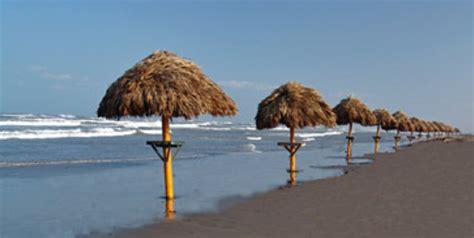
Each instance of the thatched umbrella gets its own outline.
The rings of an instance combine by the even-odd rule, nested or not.
[[[276,89],[267,97],[259,103],[256,118],[255,116],[257,130],[274,128],[282,124],[290,129],[290,143],[278,143],[283,146],[290,152],[290,169],[289,167],[290,176],[296,172],[296,158],[295,154],[302,144],[295,142],[295,129],[318,126],[334,127],[336,122],[335,114],[331,111],[331,107],[327,104],[319,93],[313,89],[302,85],[296,82],[289,82]],[[290,178],[290,182],[294,182],[294,178]]]
[[[351,160],[351,149],[354,137],[352,135],[352,131],[353,123],[357,123],[363,126],[372,126],[377,125],[377,118],[367,106],[361,101],[353,96],[350,96],[340,101],[340,103],[333,108],[337,118],[337,125],[345,125],[349,124],[349,130],[347,138],[348,139],[347,146],[347,154],[346,159],[349,163]]]
[[[430,129],[431,129],[430,126],[427,121],[423,120],[420,119],[420,123],[421,125],[419,129],[420,129],[418,136],[418,140],[421,140],[423,135],[421,134],[424,133],[429,133]]]
[[[109,87],[99,106],[97,113],[99,117],[118,118],[126,116],[160,116],[162,120],[162,141],[147,142],[159,153],[156,147],[163,147],[163,154],[162,159],[164,163],[164,171],[166,199],[174,199],[171,148],[179,146],[171,140],[169,125],[170,120],[174,117],[183,117],[187,119],[193,118],[203,114],[210,114],[214,116],[234,116],[238,111],[233,100],[225,94],[221,88],[207,77],[196,64],[173,53],[166,51],[156,51],[128,70]]]
[[[400,111],[398,111],[393,114],[393,117],[397,120],[398,124],[397,129],[397,133],[395,137],[394,136],[395,142],[395,149],[399,149],[400,139],[401,139],[400,134],[401,131],[407,132],[408,131],[412,131],[413,126],[410,120],[406,114]]]
[[[432,125],[434,126],[434,138],[439,137],[437,136],[441,136],[440,135],[443,130],[443,127],[441,123],[436,121],[432,121]]]
[[[426,126],[427,124],[428,129],[428,133],[426,135],[426,139],[430,139],[431,137],[430,133],[433,133],[433,136],[436,130],[436,126],[430,121],[425,121]]]
[[[454,128],[454,132],[456,136],[459,136],[461,133],[460,129],[456,128]]]
[[[397,122],[389,112],[384,109],[377,109],[373,111],[373,113],[377,120],[377,128],[376,135],[374,138],[375,143],[374,154],[378,153],[380,140],[381,139],[380,134],[380,130],[381,128],[385,130],[387,130],[396,129],[397,125]]]
[[[418,132],[418,138],[421,138],[421,133],[426,130],[425,126],[421,120],[419,118],[415,117],[411,117],[410,120],[413,126],[411,129],[411,133],[408,137],[410,144],[412,143],[412,140],[416,138],[413,134],[415,133],[413,132]]]

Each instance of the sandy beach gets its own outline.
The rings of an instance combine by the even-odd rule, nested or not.
[[[378,155],[375,162],[371,165],[348,168],[348,173],[340,177],[305,183],[298,187],[279,189],[266,193],[257,195],[250,199],[238,203],[218,213],[193,215],[169,222],[158,223],[135,229],[121,230],[100,237],[112,237],[473,237],[474,233],[473,178],[474,164],[472,160],[474,153],[474,141],[470,139],[445,143],[440,141],[420,143],[396,153]]]

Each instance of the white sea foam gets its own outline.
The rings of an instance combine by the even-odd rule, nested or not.
[[[56,119],[45,119],[23,120],[10,120],[0,121],[0,126],[21,126],[40,127],[48,126],[51,127],[69,127],[80,126],[81,122],[80,121],[72,120],[67,120],[58,118]]]
[[[270,130],[279,131],[289,131],[289,128],[288,128],[284,126],[279,126]]]
[[[204,130],[217,131],[229,131],[233,129],[229,127],[200,127],[196,129]]]
[[[156,160],[155,158],[145,158],[143,159],[113,159],[91,160],[61,160],[39,161],[0,161],[0,168],[7,168],[22,167],[41,166],[64,165],[71,165],[88,164],[92,164],[115,163],[125,163],[145,161]]]
[[[262,140],[262,137],[252,137],[248,136],[247,138],[246,136],[247,140],[256,141]]]
[[[7,117],[15,117],[20,118],[33,117],[36,115],[32,114],[1,114],[0,116]]]
[[[316,139],[311,137],[309,138],[304,138],[302,141],[306,142],[313,141]]]
[[[260,153],[262,152],[255,149],[257,148],[256,145],[249,143],[250,144],[246,144],[242,146],[243,153],[244,152]]]
[[[76,118],[76,116],[67,114],[59,114],[59,117],[66,118],[70,118],[68,119],[75,118]]]
[[[310,138],[321,137],[335,135],[339,135],[343,133],[344,132],[338,131],[328,131],[330,132],[314,133],[297,133],[296,136],[302,138]]]
[[[162,134],[162,130],[149,130],[141,129],[138,131],[144,134],[151,135],[160,135]]]
[[[137,130],[117,130],[110,128],[94,128],[94,129],[87,131],[80,129],[51,130],[33,130],[11,131],[0,131],[0,140],[13,139],[44,139],[67,138],[78,138],[101,137],[106,137],[123,136],[135,134]]]

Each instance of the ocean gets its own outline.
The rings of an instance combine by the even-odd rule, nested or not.
[[[165,207],[162,162],[145,141],[152,140],[161,140],[161,124],[158,118],[126,118],[119,121],[100,118],[68,115],[0,114],[0,238],[56,237],[67,238],[94,232],[106,232],[119,228],[138,227],[165,219]],[[267,130],[257,131],[253,123],[238,123],[223,120],[213,121],[184,121],[174,120],[171,125],[173,140],[184,141],[184,145],[174,160],[175,209],[177,218],[194,213],[215,211],[225,206],[225,201],[241,199],[286,185],[288,177],[288,153],[276,143],[289,140],[289,130],[283,127]],[[344,158],[346,126],[331,129],[316,127],[296,131],[296,138],[306,144],[297,154],[298,181],[302,182],[343,175],[346,163]],[[373,139],[375,128],[366,128],[355,126],[355,139],[353,153],[355,163],[371,163],[362,156],[373,152]],[[380,152],[392,152],[393,133],[382,132]],[[405,136],[402,141],[407,144]]]

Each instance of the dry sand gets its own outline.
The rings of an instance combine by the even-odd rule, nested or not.
[[[136,229],[117,231],[102,237],[271,237],[322,237],[326,238],[337,237],[387,237],[400,238],[411,237],[474,238],[473,172],[474,144],[473,140],[466,140],[447,143],[437,142],[421,143],[396,153],[379,155],[373,164],[357,168],[350,168],[348,174],[340,177],[305,183],[298,187],[276,190],[253,197],[215,214],[205,214],[195,215],[170,222],[159,223]]]

